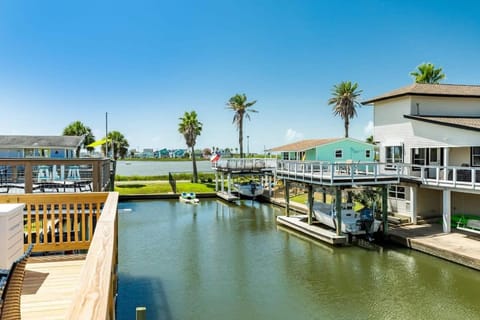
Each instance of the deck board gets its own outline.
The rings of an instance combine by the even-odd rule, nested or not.
[[[57,261],[54,256],[43,259],[35,258],[28,262],[26,266],[26,271],[21,300],[21,305],[22,319],[65,319],[66,313],[77,287],[79,286],[81,269],[84,264],[85,260],[77,256],[70,259],[65,259],[65,256],[58,256]]]

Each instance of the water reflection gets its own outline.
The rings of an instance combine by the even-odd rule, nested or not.
[[[420,319],[434,319],[475,318],[480,312],[477,300],[480,277],[479,272],[419,253],[400,248],[385,248],[382,253],[355,247],[335,248],[312,240],[276,225],[275,216],[283,212],[271,206],[248,201],[231,205],[218,201],[203,200],[196,206],[170,201],[130,202],[135,214],[121,214],[119,221],[119,319],[130,319],[132,304],[128,299],[135,295],[135,303],[156,309],[154,319]]]

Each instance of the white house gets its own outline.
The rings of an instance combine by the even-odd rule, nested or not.
[[[362,104],[372,104],[374,108],[374,138],[379,147],[380,161],[390,164],[385,170],[401,170],[401,184],[389,187],[389,209],[394,212],[408,215],[415,224],[418,217],[427,218],[442,215],[444,231],[450,232],[452,214],[461,214],[480,215],[480,86],[468,85],[426,84],[413,84],[365,101]]]

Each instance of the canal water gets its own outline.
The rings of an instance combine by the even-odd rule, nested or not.
[[[119,293],[117,303],[117,319],[135,319],[135,306],[147,306],[147,319],[199,319],[306,319],[480,319],[480,272],[414,251],[399,247],[386,248],[381,252],[354,247],[336,248],[313,241],[279,227],[275,224],[275,216],[283,213],[279,208],[250,201],[228,204],[215,200],[203,200],[196,206],[169,200],[161,201],[124,202],[119,204]]]
[[[131,176],[135,175],[146,176],[151,176],[166,175],[170,172],[175,173],[193,172],[192,161],[117,161],[116,174],[123,176]],[[212,167],[212,163],[209,161],[197,161],[197,168],[198,172],[213,172]]]

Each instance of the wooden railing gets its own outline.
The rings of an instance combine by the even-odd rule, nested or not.
[[[20,159],[0,159],[0,192],[5,192],[11,189],[23,189],[25,193],[31,193],[35,191],[65,191],[69,189],[76,191],[88,186],[92,191],[97,192],[108,190],[110,179],[110,159],[104,159],[85,158],[65,159],[36,158],[24,158]]]
[[[96,230],[84,265],[81,274],[81,282],[67,313],[66,319],[115,319],[115,303],[117,288],[118,240],[118,217],[117,212],[118,192],[111,192],[103,207],[102,214],[96,225]]]
[[[25,247],[34,242],[34,252],[58,251],[89,250],[81,274],[80,287],[77,291],[69,309],[67,319],[114,319],[115,307],[115,298],[117,290],[118,236],[117,215],[118,195],[117,191],[108,193],[83,193],[47,194],[34,194],[0,195],[0,203],[24,203]]]

